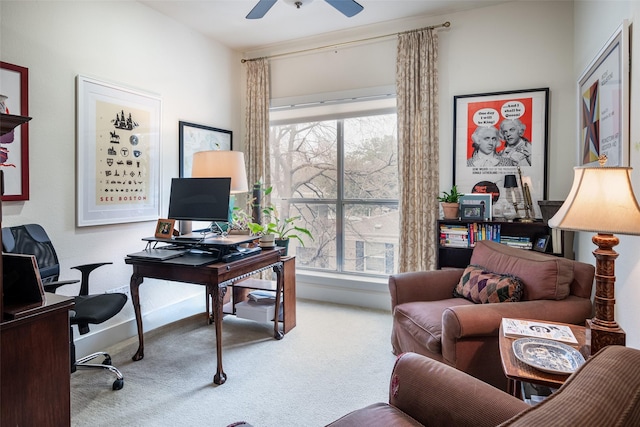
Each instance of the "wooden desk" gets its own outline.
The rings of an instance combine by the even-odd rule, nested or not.
[[[19,318],[0,322],[0,384],[0,426],[67,426],[71,425],[70,392],[70,378],[71,372],[69,311],[74,305],[74,298],[47,293],[45,304],[41,307],[30,310]]]
[[[520,382],[526,382],[546,386],[552,388],[559,388],[567,379],[568,375],[553,374],[541,371],[522,362],[514,355],[512,344],[517,338],[505,337],[501,326],[499,332],[499,342],[502,365],[505,375],[509,379],[508,388],[508,392],[513,395],[520,398]],[[564,343],[578,349],[587,360],[589,353],[586,343],[585,327],[577,325],[546,321],[541,322],[569,326],[577,340],[579,344],[574,344]]]
[[[223,385],[227,377],[223,370],[222,363],[222,331],[223,301],[228,285],[262,271],[272,269],[276,274],[276,313],[279,312],[281,295],[283,287],[283,264],[278,250],[266,250],[258,254],[230,263],[217,263],[201,266],[182,265],[170,262],[162,262],[131,258],[126,258],[125,262],[133,266],[133,272],[130,283],[130,288],[137,326],[139,346],[132,359],[139,362],[144,356],[144,347],[142,318],[140,308],[139,288],[145,277],[173,281],[197,284],[207,286],[207,295],[212,295],[213,303],[213,321],[215,325],[216,343],[217,369],[214,379],[214,383]],[[278,316],[274,320],[274,339],[281,339],[283,335],[278,326]]]

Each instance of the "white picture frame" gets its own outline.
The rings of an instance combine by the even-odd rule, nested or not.
[[[159,217],[160,203],[160,144],[161,98],[157,95],[84,76],[78,74],[77,79],[77,223],[77,227],[155,220]]]
[[[597,166],[599,155],[607,155],[606,166],[629,166],[629,51],[629,24],[625,19],[581,75],[577,83],[578,135],[577,166]]]

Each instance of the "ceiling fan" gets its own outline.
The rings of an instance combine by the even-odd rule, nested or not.
[[[351,17],[357,14],[363,10],[363,6],[353,0],[324,0],[347,17]],[[259,19],[263,17],[278,0],[259,0],[258,2],[245,18],[248,19]],[[295,5],[298,9],[302,6],[311,2],[313,0],[283,0],[286,2]]]

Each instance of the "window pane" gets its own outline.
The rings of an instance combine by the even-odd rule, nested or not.
[[[319,199],[335,199],[337,195],[337,122],[333,120],[319,122],[299,123],[271,126],[270,135],[271,167],[271,174],[274,197],[286,199],[296,198]]]
[[[390,114],[380,115],[353,118],[344,120],[344,139],[345,165],[344,198],[349,199],[398,199],[398,170],[397,159],[396,114]]]
[[[335,271],[337,267],[336,262],[336,218],[335,205],[329,204],[300,204],[290,203],[288,208],[289,218],[300,215],[301,219],[294,224],[307,229],[311,232],[313,239],[311,239],[303,233],[293,232],[302,239],[304,246],[295,238],[289,241],[289,255],[296,255],[296,266]],[[279,209],[287,209],[285,204],[280,204]]]
[[[391,274],[395,272],[395,265],[397,264],[399,235],[399,218],[397,205],[375,204],[346,204],[345,209],[345,242],[344,271],[383,274]]]

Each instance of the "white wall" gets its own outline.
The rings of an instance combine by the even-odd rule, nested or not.
[[[156,221],[81,228],[75,228],[75,76],[81,74],[158,94],[162,97],[161,161],[162,199],[161,213],[167,213],[170,178],[178,176],[178,120],[184,120],[232,130],[237,136],[240,124],[240,106],[237,95],[240,90],[240,63],[238,54],[215,42],[136,2],[91,1],[57,2],[1,2],[0,7],[0,57],[3,61],[27,67],[29,71],[30,154],[30,201],[3,203],[3,226],[34,222],[42,224],[50,235],[59,253],[64,279],[79,278],[79,273],[69,267],[88,262],[111,261],[115,264],[96,271],[94,293],[129,284],[131,268],[123,262],[125,254],[143,249],[142,238],[153,234]],[[146,280],[140,289],[147,329],[171,319],[176,307],[187,304],[180,316],[204,310],[203,287]],[[104,325],[92,327],[92,333],[106,326],[128,321],[128,336],[135,334],[132,306],[128,304],[116,318]],[[111,343],[102,338],[101,346]],[[112,339],[117,342],[124,337],[117,336]],[[85,352],[80,342],[79,353]],[[74,293],[73,288],[63,293]]]
[[[566,167],[566,159],[574,159],[574,138],[575,111],[573,63],[573,2],[533,2],[527,1],[501,4],[442,16],[404,20],[307,40],[244,53],[248,57],[270,55],[385,35],[450,21],[452,27],[439,30],[440,126],[440,186],[442,190],[451,188],[453,156],[453,96],[458,95],[546,87],[550,87],[549,158],[549,198],[557,200],[565,195],[571,184],[571,169]],[[271,59],[271,95],[273,99],[395,85],[396,36],[336,48]],[[363,292],[363,279],[349,283],[344,277],[328,279],[324,274],[321,279],[298,273],[298,295],[302,297],[321,298],[356,304],[364,303],[389,309],[390,304],[386,280],[370,282],[368,292]]]
[[[636,26],[640,19],[640,1],[577,1],[575,5],[575,51],[574,78],[576,82],[580,75],[625,18],[631,22],[631,58],[640,58],[640,32]],[[616,264],[616,301],[615,312],[616,320],[627,334],[627,346],[640,349],[640,313],[637,308],[640,298],[640,261],[638,257],[640,246],[640,237],[632,236],[619,236],[620,244],[614,248],[619,254]],[[634,168],[632,179],[636,197],[640,199],[640,122],[636,118],[640,112],[640,71],[640,67],[637,62],[631,65],[630,128],[630,166]],[[577,259],[594,264],[595,260],[591,252],[596,248],[591,241],[592,233],[577,233]]]
[[[73,276],[68,267],[81,263],[111,260],[115,265],[103,268],[96,279],[108,279],[113,285],[98,287],[97,291],[128,284],[131,269],[123,263],[124,254],[141,249],[140,238],[149,235],[154,224],[149,222],[82,228],[75,228],[75,75],[84,74],[162,95],[162,186],[164,197],[161,212],[166,212],[170,177],[178,176],[178,120],[186,120],[234,130],[234,146],[242,147],[242,132],[243,68],[236,53],[135,2],[127,2],[126,13],[122,13],[119,2],[0,2],[0,60],[30,68],[30,135],[31,197],[29,201],[3,203],[3,226],[38,221],[46,227],[60,252],[65,279]],[[402,31],[451,20],[452,28],[440,31],[440,139],[441,189],[451,185],[453,96],[505,90],[549,87],[551,92],[550,121],[549,199],[563,199],[571,184],[571,168],[575,153],[575,82],[581,70],[622,19],[638,17],[638,2],[522,2],[509,3],[442,16],[404,20],[245,53],[249,56],[266,55]],[[272,60],[272,95],[282,97],[395,84],[395,43],[393,38],[331,51]],[[146,328],[203,309],[204,295],[198,286],[171,284],[148,280],[140,287]],[[632,305],[639,299],[640,264],[635,260],[639,238],[621,237],[618,264],[618,319],[627,331],[629,346],[640,347],[640,335],[631,328],[640,320]],[[299,288],[298,295],[335,299],[334,279],[328,278]],[[388,292],[383,280],[366,297],[366,305],[388,307]],[[638,170],[640,130],[632,120],[632,163]],[[590,236],[579,236],[579,258],[592,263]],[[348,301],[358,302],[359,293],[352,290],[366,285],[360,281],[356,286],[337,286]],[[128,334],[133,336],[132,309],[128,306],[113,323],[127,322]],[[639,110],[640,88],[632,85],[632,113]],[[122,338],[120,334],[106,339],[93,337],[98,348]],[[640,188],[637,173],[634,179],[635,188]],[[639,68],[635,70],[633,80],[638,81]],[[633,49],[640,50],[640,40]]]

